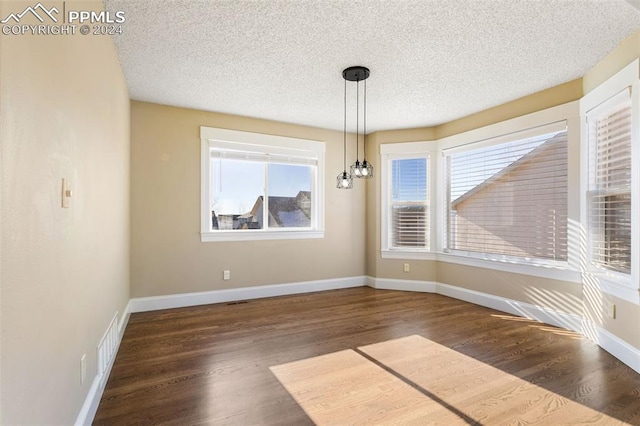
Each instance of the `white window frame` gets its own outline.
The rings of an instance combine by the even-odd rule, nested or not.
[[[583,273],[583,284],[633,303],[640,306],[640,163],[640,141],[639,137],[640,121],[640,61],[636,59],[606,81],[583,97],[580,102],[581,144],[581,224],[583,231],[583,239],[587,239],[589,229],[588,216],[589,164],[589,140],[588,135],[589,129],[587,118],[591,111],[595,111],[601,105],[621,92],[630,89],[631,93],[632,137],[631,206],[631,273],[627,274],[615,271],[605,270],[596,266],[591,262],[588,241],[583,241],[584,252]]]
[[[381,257],[387,259],[424,260],[435,260],[436,256],[432,249],[435,236],[433,219],[435,211],[435,204],[433,196],[433,187],[432,183],[437,175],[433,159],[436,153],[436,142],[405,142],[405,143],[380,144],[381,166],[380,165],[381,186]],[[429,228],[427,231],[429,235],[429,245],[423,248],[395,247],[390,247],[390,235],[392,221],[389,214],[391,203],[391,163],[393,159],[425,158],[427,162],[427,190],[429,207],[427,211]]]
[[[287,239],[308,239],[324,237],[324,181],[325,143],[320,141],[262,134],[202,126],[200,130],[201,144],[201,242],[234,241]],[[317,160],[317,164],[312,179],[312,223],[310,228],[280,228],[241,230],[212,230],[211,218],[211,153],[212,149],[231,149],[239,151],[256,152],[303,157]]]
[[[514,132],[525,136],[530,129],[535,134],[545,126],[560,122],[567,122],[569,159],[572,155],[573,147],[579,145],[579,102],[576,101],[543,110],[438,140],[438,164],[436,194],[438,206],[437,224],[433,225],[437,231],[436,242],[437,260],[445,262],[546,278],[558,279],[576,283],[581,283],[578,246],[570,218],[568,225],[568,261],[549,264],[545,262],[528,263],[506,258],[486,258],[482,256],[468,256],[463,253],[449,253],[444,251],[446,219],[446,181],[444,159],[444,154],[467,149],[472,143],[474,148],[489,144],[495,144],[512,140]],[[570,186],[575,174],[577,183],[577,167],[569,160],[568,175]],[[569,203],[574,195],[569,194]]]

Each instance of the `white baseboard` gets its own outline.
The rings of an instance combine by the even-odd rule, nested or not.
[[[118,340],[113,355],[110,360],[108,366],[102,375],[96,374],[93,380],[82,407],[74,424],[76,426],[90,426],[92,423],[98,408],[101,398],[103,394],[105,385],[112,369],[125,329],[130,317],[131,311],[130,312],[131,301],[129,301],[120,319],[118,326]]]
[[[581,333],[625,364],[640,374],[640,349],[636,348],[604,329],[585,319],[583,322],[583,328]]]
[[[76,426],[87,426],[91,425],[95,416],[102,394],[100,387],[101,378],[96,375],[93,381],[89,391],[78,416],[74,424]]]
[[[429,281],[405,280],[367,277],[367,286],[377,289],[421,292],[436,293],[436,287],[438,283]]]
[[[504,298],[496,296],[446,284],[437,283],[437,293],[454,298],[522,317],[538,321],[577,332],[581,332],[582,328],[582,317],[578,315],[559,311],[536,305]]]
[[[130,299],[127,304],[120,319],[120,322],[118,326],[118,330],[121,338],[123,336],[126,326],[128,323],[130,318],[131,312],[131,299]]]
[[[418,281],[391,279],[385,279],[368,277],[366,285],[378,289],[384,289],[436,293],[482,306],[556,326],[582,334],[640,374],[640,349],[634,347],[606,330],[587,321],[579,315],[558,311],[544,307],[500,297],[446,284],[429,281]]]
[[[351,277],[272,285],[208,291],[203,292],[136,298],[131,299],[129,306],[132,313],[191,306],[262,298],[329,290],[365,286],[367,282],[367,276]]]

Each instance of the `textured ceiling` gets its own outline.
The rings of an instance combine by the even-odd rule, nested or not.
[[[343,69],[356,64],[370,67],[371,75],[367,82],[367,131],[438,125],[580,77],[640,26],[640,11],[624,0],[502,0],[358,1],[320,0],[208,1],[104,0],[108,11],[125,11],[123,34],[114,38],[132,99],[342,130],[343,124]]]

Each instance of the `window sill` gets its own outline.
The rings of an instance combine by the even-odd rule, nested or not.
[[[414,260],[436,260],[436,255],[435,253],[422,250],[381,250],[381,257],[384,259],[391,259]]]
[[[526,264],[509,261],[476,258],[448,253],[437,253],[437,260],[449,263],[495,270],[550,279],[566,281],[576,283],[582,283],[582,278],[580,271],[567,266],[567,267],[537,264]]]
[[[319,239],[324,238],[324,231],[320,230],[306,230],[302,231],[298,230],[284,231],[264,231],[256,230],[244,231],[219,231],[201,232],[201,242],[246,241],[271,240],[283,240],[306,239]]]
[[[625,274],[613,273],[597,270],[588,271],[583,274],[583,280],[584,286],[606,293],[639,306],[640,304],[640,288],[634,287],[630,276]],[[589,296],[586,292],[584,297],[588,298]]]

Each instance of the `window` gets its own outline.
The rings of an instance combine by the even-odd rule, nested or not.
[[[428,247],[428,213],[427,162],[427,158],[417,158],[391,159],[391,192],[390,209],[391,224],[390,228],[391,238],[390,248],[416,247],[421,248]]]
[[[323,186],[324,143],[320,142],[202,127],[201,131],[202,145],[202,206],[201,231],[202,241],[297,238],[319,238],[323,236]]]
[[[381,145],[382,163],[382,256],[386,258],[425,258],[419,254],[430,252],[430,204],[429,177],[430,173],[428,144],[421,142],[412,143]]]
[[[587,195],[588,211],[588,241],[591,261],[596,267],[628,274],[631,270],[631,156],[632,140],[631,99],[630,90],[626,89],[587,114],[588,162],[589,185]]]
[[[640,147],[638,140],[640,93],[640,81],[638,77],[640,61],[636,59],[582,98],[580,102],[582,131],[581,142],[581,187],[582,191],[581,224],[584,231],[581,249],[583,280],[584,285],[592,287],[633,303],[640,304],[640,265],[639,261],[640,245]]]
[[[212,230],[234,230],[288,228],[311,228],[311,192],[313,169],[312,165],[280,163],[286,161],[295,161],[300,159],[262,157],[253,153],[254,159],[249,160],[233,158],[237,156],[250,156],[244,153],[221,151],[214,148],[211,153],[211,208]]]
[[[445,222],[444,251],[474,257],[514,261],[520,263],[566,264],[567,258],[567,141],[566,122],[561,122],[514,134],[448,149],[444,153],[446,218]]]

